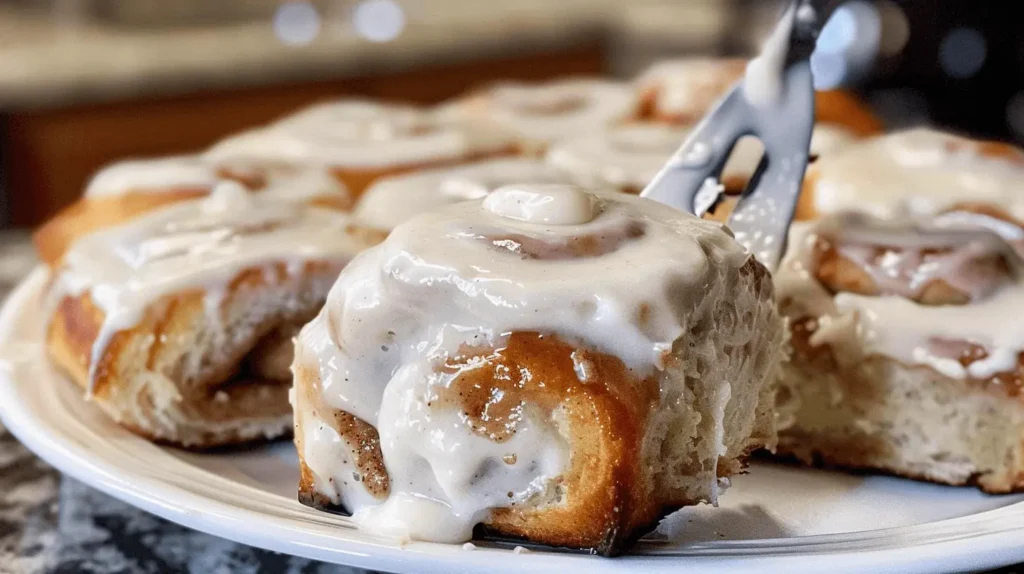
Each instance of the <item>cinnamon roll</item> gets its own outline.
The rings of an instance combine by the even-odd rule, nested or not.
[[[865,229],[864,217],[832,216],[816,222],[797,224],[790,240],[791,249],[776,276],[779,305],[791,323],[793,358],[782,371],[779,408],[785,420],[780,426],[779,452],[807,463],[883,471],[907,477],[955,485],[974,484],[988,493],[1024,489],[1024,357],[1024,332],[1018,315],[1024,307],[1024,286],[1019,257],[995,232],[968,228],[944,229],[931,220],[925,230],[905,222],[891,222],[879,232],[877,223]]]
[[[643,103],[643,117],[649,121],[688,126],[697,123],[744,75],[747,62],[741,59],[707,59],[685,58],[657,62],[634,81]],[[811,153],[812,159],[835,152],[860,139],[883,132],[882,122],[855,96],[845,91],[818,91],[815,97],[816,125],[812,136]],[[747,151],[746,158],[737,158],[733,168],[748,181],[760,159],[760,155]]]
[[[516,154],[519,150],[513,135],[495,126],[464,119],[448,117],[434,110],[360,100],[341,100],[312,106],[268,126],[227,138],[206,152],[205,157],[218,162],[249,161],[290,165],[313,165],[326,167],[357,197],[373,182],[381,177],[423,168],[462,163],[495,156]]]
[[[151,439],[197,449],[275,437],[291,430],[291,414],[287,399],[290,382],[291,335],[318,311],[341,268],[359,251],[373,241],[373,234],[359,233],[347,215],[299,201],[249,192],[237,182],[220,182],[209,195],[164,206],[121,224],[83,236],[72,244],[54,271],[48,296],[51,317],[46,333],[47,350],[54,363],[87,391],[87,396],[122,426]]]
[[[537,84],[505,82],[477,92],[446,106],[446,113],[456,117],[463,117],[493,123],[517,134],[524,149],[540,154],[553,142],[563,138],[603,129],[635,119],[639,110],[639,100],[628,85],[608,80],[585,78],[572,78]]]
[[[453,203],[482,198],[498,187],[512,183],[569,183],[570,179],[565,173],[536,159],[526,158],[500,158],[466,164],[461,166],[430,169],[385,178],[370,186],[357,203],[353,214],[362,223],[375,228],[389,230],[420,213],[440,208]]]
[[[690,129],[686,127],[646,123],[635,123],[563,140],[553,145],[545,156],[547,162],[571,175],[579,185],[594,187],[610,187],[626,193],[639,194],[684,142]],[[741,192],[757,167],[762,155],[759,144],[748,139],[738,141],[736,149],[723,169],[722,182],[728,191]]]
[[[333,178],[325,169],[313,166],[289,166],[236,162],[213,162],[198,156],[174,156],[168,157],[121,161],[106,167],[95,174],[86,187],[83,197],[43,225],[34,237],[36,247],[45,263],[55,265],[74,241],[87,234],[133,219],[146,213],[172,204],[208,195],[217,184],[226,181],[235,181],[252,190],[271,196],[299,200],[337,209],[347,209],[352,204],[347,189]]]
[[[769,274],[720,226],[636,197],[612,192],[591,193],[572,185],[506,185],[481,200],[463,202],[417,216],[395,228],[383,243],[363,253],[342,272],[319,316],[303,328],[296,342],[294,408],[301,469],[300,500],[315,507],[348,511],[362,527],[387,536],[450,542],[469,540],[476,525],[492,534],[614,555],[678,506],[718,500],[722,482],[743,469],[747,452],[774,444],[773,384],[783,352],[783,325],[775,307]]]
[[[925,128],[918,128],[868,139],[819,161],[809,167],[798,211],[798,218],[811,219],[830,214],[849,212],[863,213],[884,219],[907,217],[932,217],[945,211],[956,210],[967,202],[983,206],[1003,219],[1024,220],[1024,158],[1024,151],[1007,144],[975,140],[954,134]]]

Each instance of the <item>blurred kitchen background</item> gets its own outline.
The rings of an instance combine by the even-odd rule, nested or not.
[[[0,227],[32,227],[79,194],[84,182],[99,166],[119,158],[200,150],[227,133],[270,120],[311,101],[352,94],[430,104],[499,78],[541,79],[573,74],[608,74],[627,79],[657,58],[685,55],[746,55],[754,53],[778,14],[780,3],[765,0],[358,0],[0,0]],[[972,0],[852,0],[829,22],[812,63],[820,88],[846,86],[861,92],[891,127],[931,122],[987,137],[1024,142],[1024,42],[1016,1]]]

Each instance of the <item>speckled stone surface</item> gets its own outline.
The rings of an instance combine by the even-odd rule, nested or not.
[[[353,574],[367,571],[319,563],[261,550],[184,528],[146,513],[61,474],[30,453],[0,423],[0,574],[78,573],[115,574],[193,572],[207,574],[278,574]],[[26,233],[0,232],[0,299],[5,299],[8,292],[35,264]]]

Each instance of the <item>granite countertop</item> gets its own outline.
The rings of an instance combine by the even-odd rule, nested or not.
[[[354,574],[366,571],[314,562],[258,549],[188,529],[146,513],[61,474],[24,448],[0,423],[0,574],[80,573],[116,574],[192,572],[207,574]],[[36,264],[26,233],[0,231],[0,300]]]

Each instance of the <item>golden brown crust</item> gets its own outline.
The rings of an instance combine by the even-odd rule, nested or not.
[[[151,304],[138,325],[114,334],[98,360],[91,398],[123,426],[151,439],[199,449],[250,441],[287,430],[290,412],[287,382],[256,378],[243,371],[245,355],[281,325],[307,321],[322,303],[322,299],[297,300],[294,308],[284,305],[268,311],[259,325],[250,325],[249,336],[230,347],[219,347],[199,371],[189,372],[184,362],[188,354],[211,351],[191,348],[200,344],[196,334],[208,320],[203,291],[191,290],[166,296]],[[64,297],[59,303],[46,333],[47,352],[55,364],[82,388],[89,389],[91,355],[105,317],[88,293]],[[277,263],[269,274],[266,268],[249,269],[237,275],[230,284],[220,308],[225,317],[240,312],[275,280],[283,283],[289,275],[286,265]],[[329,283],[339,271],[340,265],[321,262],[307,264],[292,286],[297,292],[312,293],[311,282]],[[173,392],[182,398],[168,405],[163,395],[157,396],[156,381],[174,389],[162,388],[159,393]],[[173,415],[177,425],[166,428],[156,423]]]
[[[530,333],[512,333],[505,349],[466,350],[443,367],[457,376],[437,400],[463,411],[479,434],[500,442],[516,430],[514,411],[527,404],[549,414],[557,410],[568,420],[572,455],[568,472],[561,478],[559,501],[539,505],[511,506],[494,510],[484,528],[488,534],[523,539],[556,546],[588,549],[605,555],[618,553],[675,505],[654,497],[654,487],[642,470],[641,459],[648,414],[658,399],[658,386],[655,380],[638,381],[630,375],[624,364],[614,357],[574,347],[554,337]],[[301,433],[296,433],[301,469],[299,500],[320,509],[338,510],[315,489],[312,474],[302,458]],[[297,393],[318,387],[318,374],[302,369],[296,376]],[[585,361],[592,375],[585,384],[578,380],[574,365],[573,353],[578,361]],[[525,372],[532,373],[528,382],[513,383],[500,374]],[[365,449],[384,472],[378,442]],[[366,426],[361,433],[376,432],[373,427],[349,415],[351,419]],[[341,424],[334,423],[342,436],[350,437]],[[471,362],[476,368],[464,370],[460,369]],[[320,414],[317,420],[331,420]]]
[[[42,260],[51,267],[55,267],[73,242],[85,235],[129,221],[159,208],[179,202],[200,197],[209,193],[207,188],[195,188],[154,193],[136,192],[118,196],[84,197],[64,209],[38,229],[33,235],[33,242]]]
[[[881,121],[864,103],[859,97],[850,92],[842,90],[830,90],[815,92],[815,116],[818,123],[838,125],[847,128],[859,137],[867,137],[883,133],[884,127]]]

